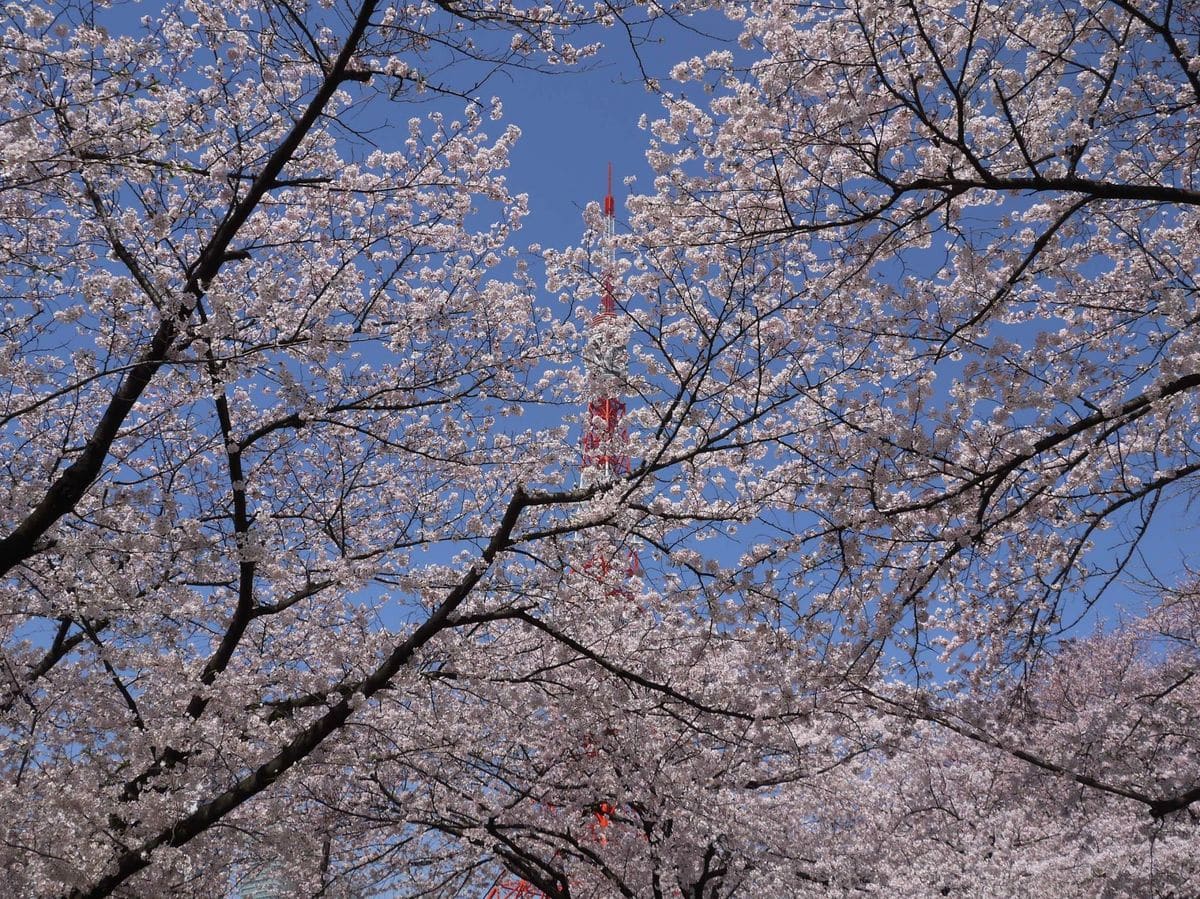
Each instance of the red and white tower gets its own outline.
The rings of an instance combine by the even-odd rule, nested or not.
[[[619,311],[613,291],[615,272],[615,202],[612,190],[612,166],[609,162],[604,207],[602,290],[599,310],[591,320],[584,349],[588,378],[587,418],[583,430],[580,481],[582,487],[611,483],[632,470],[628,429],[625,422],[626,404],[620,395],[628,381],[628,325]],[[620,542],[601,539],[594,544],[592,556],[585,562],[584,570],[591,576],[606,582],[614,569],[614,553],[621,553]],[[544,893],[523,879],[504,876],[489,891],[485,899],[544,899]],[[603,844],[607,842],[604,831],[610,824],[615,807],[607,801],[599,801],[589,813],[594,820],[591,827],[597,841]],[[636,551],[628,548],[623,574],[633,576],[640,570]],[[628,595],[622,586],[609,584],[608,595]]]
[[[616,270],[615,245],[615,203],[612,191],[612,163],[608,167],[607,190],[604,200],[603,260],[600,307],[591,320],[584,349],[588,380],[587,416],[583,431],[580,482],[583,487],[612,483],[632,470],[628,428],[625,421],[626,403],[622,396],[628,385],[629,339],[629,321],[617,305],[613,287]],[[635,551],[621,546],[624,541],[596,536],[592,556],[585,565],[585,571],[607,583],[615,566],[621,574],[632,576],[639,572],[639,562]],[[609,583],[609,594],[628,595],[623,587]]]
[[[619,315],[613,289],[615,270],[615,203],[612,191],[612,167],[610,162],[608,169],[607,192],[604,199],[604,215],[602,289],[600,308],[591,321],[584,352],[588,373],[589,399],[582,443],[582,459],[581,482],[583,486],[610,482],[631,471],[631,460],[628,450],[628,432],[624,422],[626,405],[620,394],[627,380],[628,346],[626,323]]]

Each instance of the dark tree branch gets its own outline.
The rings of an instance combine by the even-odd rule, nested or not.
[[[312,99],[269,158],[244,195],[218,227],[195,262],[188,269],[182,294],[190,298],[176,310],[163,309],[163,318],[148,344],[124,377],[84,447],[14,530],[0,541],[0,576],[37,552],[37,541],[64,515],[72,510],[100,473],[103,463],[125,420],[168,357],[183,324],[190,319],[209,282],[217,275],[237,234],[278,179],[342,83],[379,0],[365,0],[328,77],[320,85]]]

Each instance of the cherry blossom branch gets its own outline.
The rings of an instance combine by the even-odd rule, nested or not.
[[[109,894],[132,876],[150,864],[151,853],[160,846],[180,847],[210,828],[243,803],[262,792],[344,726],[361,704],[389,686],[390,682],[421,648],[447,627],[454,612],[471,593],[495,560],[507,547],[522,511],[537,501],[518,487],[489,543],[481,554],[479,562],[472,566],[425,621],[393,648],[387,658],[362,681],[360,691],[342,699],[286,743],[273,757],[242,777],[226,790],[201,803],[190,813],[143,842],[137,847],[119,854],[110,870],[89,886],[71,891],[71,899],[98,899]]]
[[[963,720],[957,721],[945,713],[940,712],[925,704],[914,706],[884,696],[869,688],[860,687],[863,693],[888,706],[900,710],[904,717],[922,720],[941,726],[967,739],[1000,751],[1035,767],[1065,778],[1082,786],[1145,805],[1153,818],[1158,819],[1187,807],[1200,799],[1200,786],[1170,797],[1155,798],[1138,790],[1110,783],[1051,761],[1028,750],[1010,744]]]
[[[704,713],[735,718],[747,721],[763,720],[761,716],[757,716],[733,710],[712,707],[679,692],[668,685],[656,682],[620,666],[588,648],[576,640],[528,613],[514,610],[511,616],[545,633],[619,678],[666,696]]]
[[[249,185],[243,198],[235,204],[187,272],[183,293],[192,298],[173,312],[163,309],[164,316],[141,355],[125,375],[93,431],[73,462],[63,470],[41,499],[12,532],[0,540],[0,576],[38,551],[37,542],[62,516],[72,510],[100,473],[101,467],[123,423],[166,360],[184,322],[190,317],[208,284],[219,271],[236,236],[292,158],[344,80],[377,5],[377,0],[364,0],[328,78],[323,80],[309,104],[268,158],[258,176]]]
[[[1170,18],[1172,5],[1168,2],[1161,22],[1154,20],[1144,11],[1128,0],[1112,0],[1116,5],[1144,24],[1163,40],[1183,76],[1189,81],[1198,102],[1200,99],[1200,72],[1194,66],[1194,56],[1190,56],[1180,44],[1171,28]]]

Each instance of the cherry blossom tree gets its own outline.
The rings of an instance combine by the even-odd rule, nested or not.
[[[1197,659],[1195,585],[1157,601],[1146,615],[1125,621],[1111,633],[1097,633],[1067,645],[1032,678],[986,694],[965,694],[935,710],[919,694],[902,698],[897,690],[880,700],[908,725],[890,736],[863,773],[844,773],[839,799],[821,817],[819,826],[831,840],[851,821],[856,838],[845,850],[853,861],[842,868],[839,887],[848,894],[871,883],[907,895],[1190,895],[1200,876],[1195,860],[1197,814],[1185,810],[1194,798],[1198,701],[1193,683]],[[840,873],[829,867],[831,882]]]
[[[435,646],[443,631],[489,620],[490,604],[536,602],[537,535],[595,527],[613,517],[611,504],[542,526],[538,510],[583,505],[597,494],[567,484],[576,450],[561,426],[528,428],[517,417],[541,403],[546,366],[565,363],[574,327],[537,310],[532,282],[509,253],[526,201],[508,192],[502,173],[517,130],[498,123],[500,106],[474,99],[481,78],[502,66],[561,67],[592,51],[570,42],[578,27],[618,19],[618,7],[181,2],[141,18],[103,4],[12,5],[5,10],[2,163],[4,317],[2,335],[3,524],[5,865],[15,894],[103,895],[128,888],[139,894],[221,894],[298,832],[311,841],[285,868],[309,889],[361,864],[338,853],[329,819],[341,798],[325,789],[362,765],[327,773],[330,738],[379,726],[364,708],[391,690],[389,730],[410,730],[434,713],[408,707],[423,690],[452,665]],[[398,125],[365,108],[389,102],[421,113]],[[447,746],[463,749],[487,736],[463,731]]]
[[[1181,526],[1197,469],[1197,303],[1200,26],[1192,5],[1117,2],[726,4],[726,14],[744,24],[739,46],[680,63],[651,136],[654,190],[630,201],[630,301],[647,459],[669,442],[697,447],[687,473],[648,507],[687,517],[719,513],[747,533],[736,565],[711,552],[691,558],[746,619],[794,639],[793,680],[810,691],[839,685],[865,701],[850,717],[867,737],[861,762],[837,766],[840,789],[813,776],[805,785],[844,799],[795,817],[792,837],[824,828],[824,849],[810,853],[814,892],[888,888],[900,894],[1185,894],[1194,889],[1192,805],[1200,779],[1187,726],[1195,708],[1184,692],[1177,710],[1157,717],[1194,665],[1194,643],[1164,657],[1132,652],[1143,622],[1121,637],[1079,640],[1107,603],[1137,601],[1130,584],[1170,576],[1141,551]],[[1167,604],[1150,617],[1163,632],[1182,606]],[[1059,819],[1076,807],[1087,822],[1072,830]],[[1083,704],[1093,730],[1081,735],[1074,716]],[[711,452],[714,434],[730,454]],[[1069,844],[1072,863],[1053,858]]]
[[[221,895],[270,877],[298,895],[482,896],[504,870],[550,897],[1194,893],[1196,601],[1192,588],[1157,585],[1158,604],[1097,632],[1097,611],[1133,577],[1145,536],[1195,483],[1197,360],[1197,12],[1174,4],[726,4],[721,10],[744,29],[739,47],[680,64],[651,133],[652,190],[629,201],[627,230],[607,239],[596,207],[582,247],[545,251],[547,297],[515,246],[527,199],[510,194],[502,174],[517,131],[477,93],[503,66],[562,67],[595,51],[582,26],[631,22],[637,11],[604,4],[224,2],[171,3],[142,20],[89,3],[6,7],[1,140],[0,580],[6,886],[19,895]],[[600,377],[630,401],[627,474],[577,483],[579,418]],[[609,288],[622,312],[608,339],[629,346],[629,367],[589,373],[579,362],[599,292]]]
[[[1194,353],[1197,240],[1194,113],[1200,95],[1191,9],[1124,5],[851,5],[765,9],[747,18],[742,43],[762,56],[746,68],[733,52],[680,64],[681,86],[652,130],[657,192],[636,200],[635,238],[645,247],[631,290],[652,296],[645,320],[675,303],[712,331],[756,328],[753,353],[707,362],[695,394],[725,381],[785,400],[794,431],[754,472],[765,490],[796,490],[793,538],[774,578],[814,608],[837,614],[842,633],[858,632],[847,665],[872,666],[890,645],[918,656],[928,648],[949,663],[961,652],[976,676],[1026,664],[1118,577],[1162,499],[1186,490],[1197,467],[1194,397],[1200,378]],[[687,98],[692,85],[717,95],[706,111]]]

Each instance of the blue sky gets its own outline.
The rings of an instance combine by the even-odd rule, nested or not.
[[[596,32],[596,38],[605,42],[604,48],[580,69],[550,75],[519,71],[495,77],[481,93],[499,96],[504,102],[505,120],[520,126],[523,135],[513,156],[509,177],[513,190],[530,194],[530,215],[518,242],[559,248],[578,241],[583,232],[582,211],[587,202],[603,199],[608,161],[613,163],[617,215],[620,220],[628,191],[623,182],[626,177],[636,177],[635,189],[649,191],[651,174],[644,158],[649,134],[637,126],[643,113],[652,120],[663,113],[661,98],[644,86],[636,57],[621,29]],[[668,86],[666,74],[676,62],[723,46],[735,49],[736,26],[711,14],[689,21],[688,27],[672,22],[655,22],[637,51],[648,74]]]

